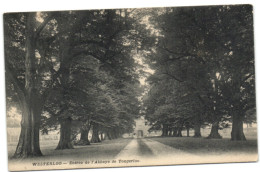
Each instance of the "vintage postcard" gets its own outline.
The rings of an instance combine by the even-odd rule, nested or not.
[[[4,13],[4,36],[7,119],[8,149],[8,165],[10,171],[59,169],[140,166],[216,163],[243,162],[253,162],[258,160],[255,88],[253,10],[252,5],[221,5],[213,6],[113,9],[70,11],[51,11]]]

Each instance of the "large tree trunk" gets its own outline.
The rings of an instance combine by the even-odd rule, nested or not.
[[[201,137],[201,133],[200,128],[201,126],[199,124],[195,124],[194,127],[194,137]]]
[[[246,139],[246,138],[243,131],[243,121],[245,113],[243,110],[243,105],[241,105],[241,97],[242,99],[241,90],[241,80],[242,76],[241,73],[239,73],[235,75],[233,80],[235,81],[233,87],[233,108],[231,112],[232,118],[232,123],[231,140],[234,141],[245,141]]]
[[[191,136],[189,134],[189,132],[190,128],[186,128],[187,132],[187,137]]]
[[[178,137],[182,137],[182,127],[178,127],[177,136]]]
[[[173,128],[170,128],[169,131],[168,136],[172,137],[173,135]]]
[[[213,123],[212,126],[211,131],[208,137],[206,138],[220,139],[223,137],[219,134],[218,129],[219,131],[219,122],[217,121]]]
[[[121,138],[122,136],[122,135],[119,129],[117,128],[114,129],[115,136],[116,140],[117,138]]]
[[[90,145],[90,142],[88,138],[89,132],[89,128],[87,127],[83,127],[85,128],[81,128],[81,132],[80,139],[77,143],[77,145]]]
[[[180,121],[178,125],[176,126],[178,126],[177,129],[177,137],[182,137],[182,133],[184,122],[182,121]]]
[[[112,140],[111,133],[109,129],[106,133],[106,137],[108,140]]]
[[[91,142],[94,143],[96,143],[101,142],[101,141],[99,137],[98,124],[94,124],[93,126],[93,130]]]
[[[63,149],[73,149],[73,146],[71,140],[71,126],[72,120],[69,116],[69,118],[63,119],[61,120],[60,125],[60,138],[57,148],[56,146],[56,150]]]
[[[42,107],[42,102],[37,95],[39,95],[35,93],[32,99],[31,106],[32,104],[33,113],[34,121],[32,124],[33,134],[33,144],[34,156],[42,156],[42,154],[40,148],[40,139],[39,137],[41,117]]]
[[[167,136],[168,132],[167,126],[168,127],[166,124],[163,124],[162,133],[163,138],[165,136]]]
[[[38,113],[33,113],[35,112],[32,108],[30,104],[26,103],[26,101],[23,102],[24,105],[22,118],[21,125],[21,131],[17,147],[15,153],[13,157],[16,158],[24,158],[36,156],[42,156],[41,149],[40,151],[39,136],[40,119]]]
[[[110,133],[111,139],[116,139],[116,135],[114,131],[114,129],[109,131],[111,132]]]
[[[69,103],[70,99],[68,95],[70,87],[70,68],[69,57],[71,56],[71,52],[70,47],[68,41],[63,38],[59,39],[60,43],[59,45],[61,50],[60,53],[60,58],[62,59],[60,63],[60,67],[59,71],[61,71],[61,76],[60,80],[62,88],[61,89],[62,99],[60,103],[61,109],[64,109],[62,110],[67,112],[68,108],[67,104]],[[73,146],[71,137],[72,131],[71,132],[72,118],[70,117],[66,117],[65,119],[61,119],[60,122],[60,139],[58,144],[56,148],[56,150],[63,149],[73,149]]]
[[[16,158],[23,158],[35,156],[42,156],[41,149],[40,151],[39,136],[40,119],[41,109],[42,105],[38,96],[37,91],[35,88],[35,76],[36,72],[35,61],[35,36],[34,32],[35,24],[35,13],[28,13],[26,17],[26,43],[25,48],[26,52],[25,61],[25,87],[24,92],[20,91],[18,96],[19,98],[19,102],[22,112],[21,131],[17,147],[13,157]]]
[[[101,141],[105,140],[105,137],[103,132],[101,132],[100,137]]]
[[[168,125],[166,125],[166,129],[165,133],[166,135],[164,136],[169,136],[169,129]]]
[[[200,114],[196,114],[195,116],[194,123],[194,137],[201,137],[201,119]]]
[[[243,117],[239,116],[238,114],[234,114],[232,117],[232,124],[231,139],[233,141],[246,140],[246,138],[243,131]]]
[[[177,137],[178,135],[178,129],[179,128],[175,127],[173,129],[173,137]]]

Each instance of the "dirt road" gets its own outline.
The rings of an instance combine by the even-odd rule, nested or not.
[[[213,163],[236,162],[244,162],[257,160],[257,152],[255,153],[237,152],[219,151],[213,155],[210,151],[199,153],[195,153],[191,151],[180,149],[181,145],[190,140],[187,138],[178,139],[174,138],[143,138],[141,139],[123,139],[109,140],[99,143],[86,146],[77,146],[73,149],[58,150],[54,150],[55,146],[43,147],[42,151],[44,155],[43,157],[30,158],[23,160],[11,159],[9,165],[14,164],[9,170],[28,170],[53,169],[76,168],[89,168],[123,166],[137,166],[160,165],[190,164],[203,163]],[[204,145],[198,140],[194,143],[194,138],[190,138],[192,139],[187,150],[197,149],[201,145],[203,150],[209,148],[203,148]],[[215,142],[217,141],[211,140],[209,142]]]

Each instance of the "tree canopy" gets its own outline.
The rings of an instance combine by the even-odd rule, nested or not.
[[[155,53],[150,56],[146,61],[155,72],[148,80],[151,86],[145,100],[146,118],[157,128],[162,126],[168,128],[166,132],[170,132],[173,128],[186,126],[188,128],[193,127],[195,130],[195,136],[200,136],[199,126],[206,124],[212,124],[216,130],[215,134],[211,134],[212,137],[219,137],[217,130],[229,122],[233,121],[232,140],[241,140],[245,139],[242,129],[242,123],[248,119],[247,113],[254,111],[251,115],[255,117],[255,96],[254,73],[253,28],[252,6],[244,6],[224,6],[180,8],[167,8],[161,9],[150,18],[152,23],[159,33],[157,39]]]
[[[88,133],[92,130],[92,142],[100,142],[105,135],[109,140],[134,131],[135,119],[143,115],[151,126],[151,130],[162,130],[162,136],[182,136],[181,131],[185,129],[195,129],[195,137],[201,137],[200,128],[204,125],[212,125],[209,138],[221,138],[217,130],[227,127],[232,123],[231,140],[245,140],[243,129],[243,122],[250,123],[255,121],[255,84],[254,63],[253,24],[252,5],[236,5],[234,6],[219,6],[176,8],[129,9],[46,12],[14,13],[4,14],[5,56],[7,109],[11,109],[14,105],[22,115],[20,138],[14,156],[18,157],[41,156],[39,132],[47,133],[51,130],[59,130],[60,139],[56,149],[72,149],[74,144],[86,145],[91,143],[88,139]],[[79,142],[75,143],[75,138],[78,134],[82,135]],[[146,78],[146,84],[142,83]]]

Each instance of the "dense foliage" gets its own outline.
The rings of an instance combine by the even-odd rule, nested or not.
[[[183,129],[194,128],[196,137],[201,137],[200,128],[204,125],[211,125],[212,129],[209,138],[221,138],[217,130],[229,126],[232,121],[231,140],[245,140],[243,129],[243,122],[250,123],[255,121],[255,90],[252,7],[248,5],[241,6],[221,6],[178,8],[130,9],[51,12],[11,13],[4,15],[6,83],[7,108],[11,109],[15,106],[22,115],[21,128],[21,133],[14,157],[41,156],[39,132],[47,133],[51,130],[59,130],[60,138],[59,143],[56,149],[68,149],[73,148],[73,144],[84,145],[89,145],[88,134],[92,131],[92,142],[99,142],[105,137],[109,139],[119,138],[122,134],[132,132],[135,124],[134,120],[143,114],[151,126],[151,130],[162,130],[163,136],[180,136]],[[139,82],[147,78],[146,88]],[[78,134],[81,140],[75,141]]]
[[[151,87],[145,99],[146,119],[153,125],[154,129],[163,128],[163,135],[168,135],[181,136],[182,127],[190,128],[194,128],[195,132],[195,136],[200,137],[200,127],[203,125],[212,124],[212,129],[209,137],[221,138],[217,130],[228,126],[229,122],[232,122],[232,140],[244,140],[243,127],[243,122],[255,122],[255,96],[253,34],[252,6],[216,6],[214,7],[174,8],[169,8],[161,9],[150,18],[153,24],[159,33],[156,44],[155,53],[147,58],[147,62],[155,72],[148,80]]]
[[[14,157],[23,157],[41,155],[39,144],[39,130],[46,134],[50,130],[60,128],[60,141],[56,149],[73,148],[72,140],[77,133],[81,133],[80,144],[89,144],[88,137],[89,130],[93,129],[92,142],[100,141],[99,135],[106,136],[110,139],[119,137],[124,133],[132,131],[135,124],[133,120],[139,116],[140,103],[139,99],[142,89],[139,83],[139,76],[136,67],[137,63],[132,54],[135,53],[142,40],[141,35],[136,29],[145,29],[144,25],[137,21],[130,14],[135,10],[129,9],[122,10],[104,10],[82,11],[52,12],[22,13],[5,14],[5,45],[7,92],[7,100],[22,111],[22,130],[16,152]]]

